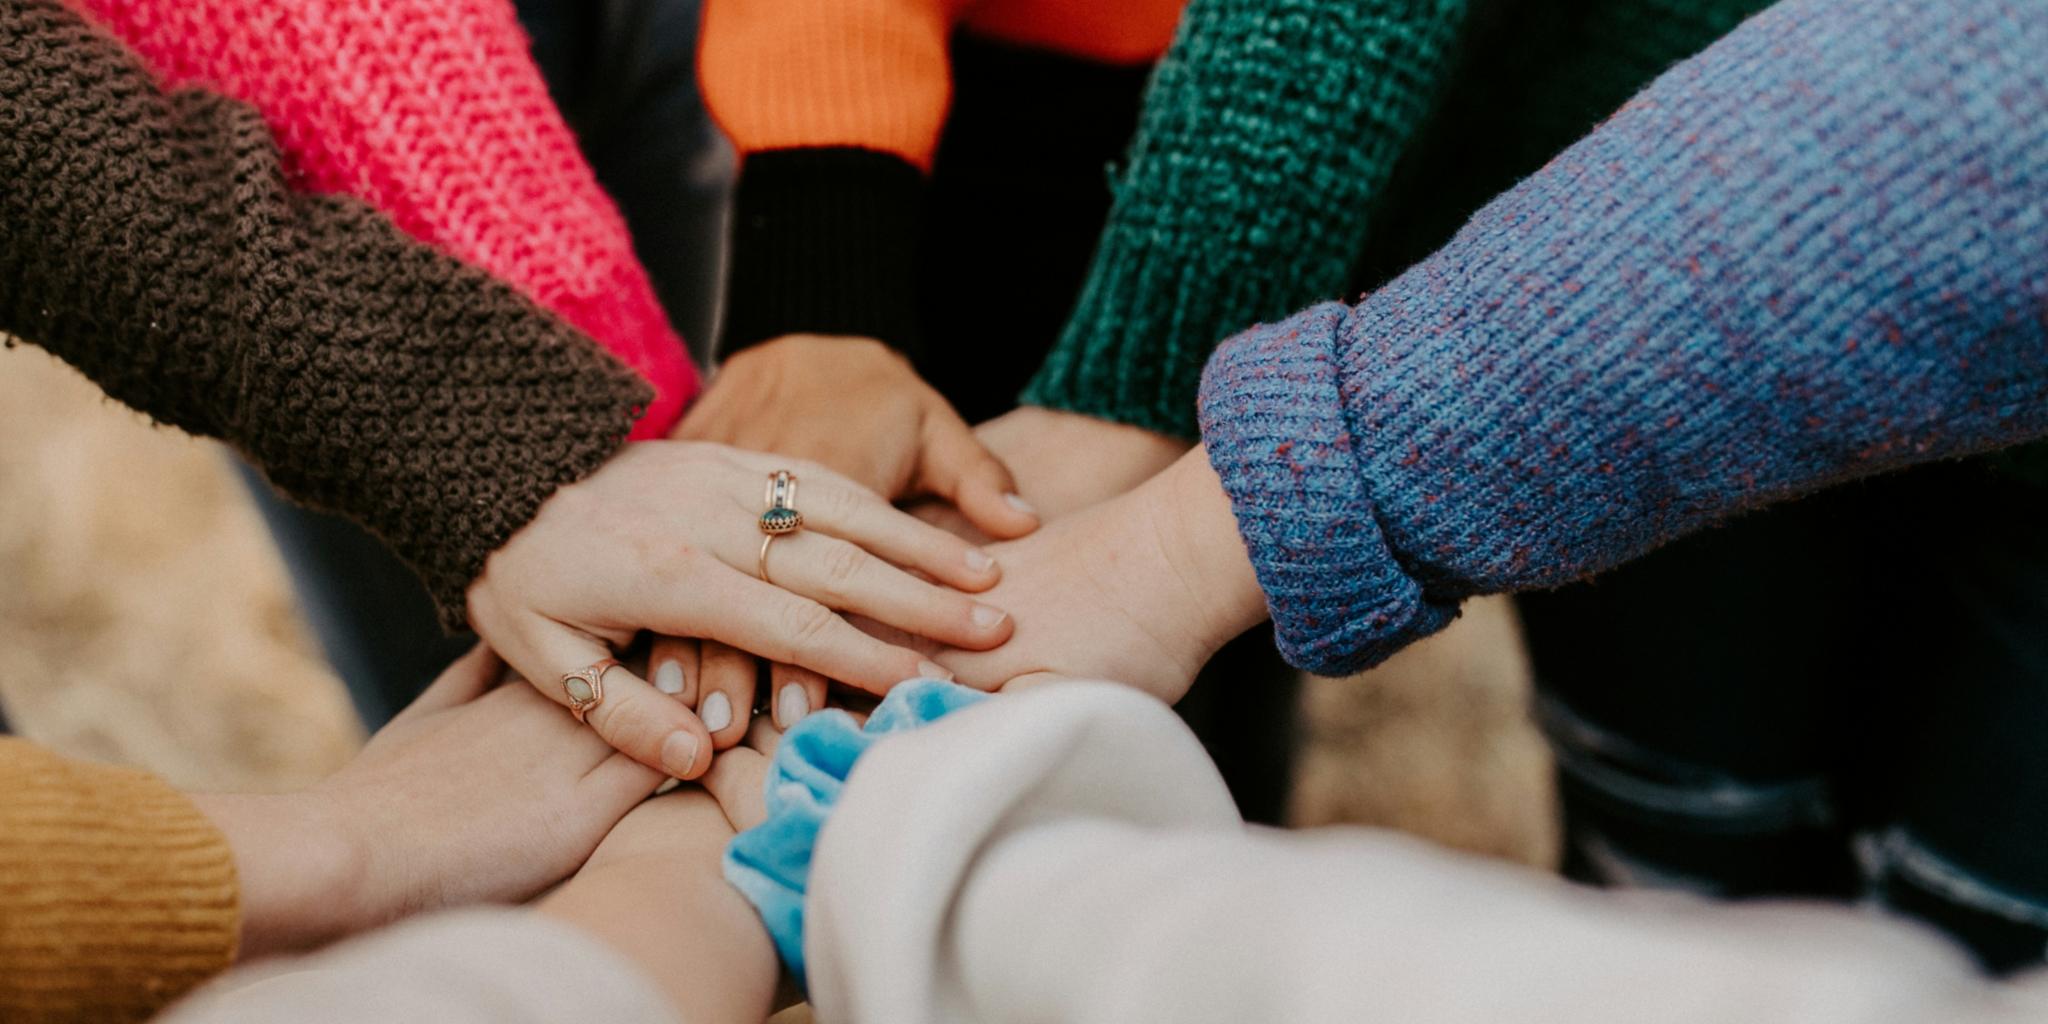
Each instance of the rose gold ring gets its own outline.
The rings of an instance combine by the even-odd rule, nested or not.
[[[780,534],[771,533],[764,536],[758,555],[758,575],[763,582],[772,584],[768,573],[767,560],[770,547]]]
[[[570,701],[569,710],[579,723],[584,722],[588,712],[600,704],[604,698],[602,679],[606,671],[621,664],[615,658],[606,658],[580,670],[563,675],[561,682]]]

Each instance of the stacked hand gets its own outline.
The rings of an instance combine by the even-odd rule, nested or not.
[[[642,630],[712,639],[880,693],[902,679],[942,672],[914,650],[881,642],[846,623],[840,612],[857,613],[956,646],[981,650],[1006,640],[1011,626],[1004,613],[967,595],[995,584],[1001,573],[986,552],[890,506],[887,501],[844,477],[808,462],[696,442],[656,441],[633,444],[587,479],[558,491],[529,524],[493,555],[467,595],[471,622],[487,643],[552,700],[571,703],[561,677],[612,656]],[[588,712],[588,724],[614,748],[679,778],[693,778],[709,766],[712,747],[708,730],[689,707],[708,688],[670,685],[668,694],[622,667],[602,676],[603,699]],[[804,529],[776,540],[767,560],[771,583],[759,579],[764,485],[773,472],[786,469],[799,477]],[[751,701],[751,684],[729,698],[736,709]]]
[[[922,499],[916,513],[964,537],[1016,538],[1038,527],[1041,515],[1060,515],[1121,493],[1167,466],[1188,447],[1184,442],[1088,416],[1027,407],[971,430],[949,404],[900,356],[871,339],[789,335],[733,356],[675,433],[678,438],[715,441],[820,463],[892,500]],[[718,749],[730,748],[746,733],[759,669],[754,658],[724,643],[691,641],[679,635],[657,639],[649,659],[656,682],[700,711]],[[777,725],[785,729],[826,701],[828,677],[861,686],[858,681],[768,655],[769,705]],[[887,622],[909,635],[921,632],[901,622]]]

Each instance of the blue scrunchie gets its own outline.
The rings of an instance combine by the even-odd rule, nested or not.
[[[813,854],[821,828],[836,804],[857,760],[877,741],[889,735],[913,729],[988,698],[987,694],[955,684],[931,679],[917,679],[895,686],[862,727],[843,711],[827,710],[807,716],[783,736],[765,779],[766,818],[758,825],[738,834],[728,846],[723,862],[724,877],[753,903],[781,957],[800,987],[806,986],[804,951],[804,902]]]

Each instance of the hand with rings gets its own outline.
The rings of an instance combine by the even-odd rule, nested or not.
[[[656,656],[653,685],[612,659],[642,631],[673,637],[698,637],[880,694],[904,679],[947,674],[916,651],[879,640],[848,623],[841,613],[863,616],[952,647],[985,650],[1007,641],[1013,627],[1007,615],[969,596],[993,586],[1001,576],[992,558],[978,548],[891,506],[887,501],[826,469],[780,457],[698,442],[652,441],[633,444],[587,479],[559,490],[524,529],[493,554],[467,594],[471,621],[482,638],[525,678],[584,720],[618,751],[678,778],[695,778],[709,765],[714,746],[729,746],[743,736],[753,689],[704,687],[701,666]]]

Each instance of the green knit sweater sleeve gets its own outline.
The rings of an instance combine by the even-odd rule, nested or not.
[[[1214,344],[1242,329],[1340,293],[1365,238],[1365,222],[1373,199],[1432,106],[1466,13],[1466,0],[1190,0],[1175,43],[1154,75],[1127,164],[1115,178],[1113,208],[1075,311],[1022,399],[1193,439],[1199,374]]]

